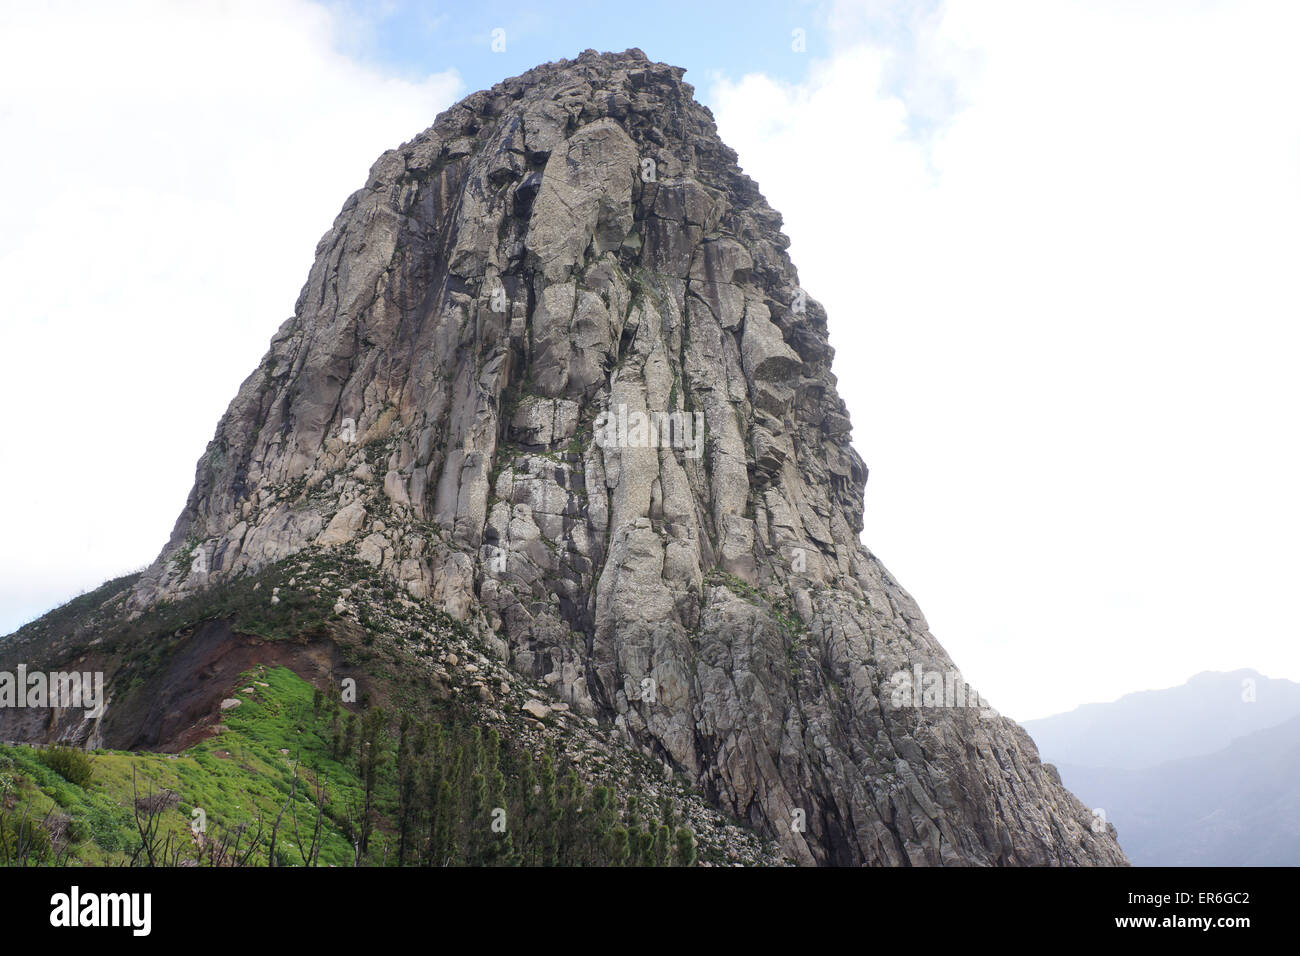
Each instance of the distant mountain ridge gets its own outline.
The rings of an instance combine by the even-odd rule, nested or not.
[[[1108,704],[1089,704],[1067,713],[1025,723],[1045,762],[1055,763],[1064,784],[1116,826],[1122,846],[1135,866],[1300,866],[1300,684],[1245,669],[1226,673],[1205,671],[1178,687],[1130,694]]]
[[[1283,723],[1300,712],[1300,684],[1283,679],[1271,679],[1250,668],[1228,672],[1202,672],[1178,687],[1131,693],[1109,703],[1085,704],[1069,712],[1022,722],[1037,744],[1044,760],[1079,766],[1138,769],[1185,757],[1205,755],[1227,747],[1234,739]]]

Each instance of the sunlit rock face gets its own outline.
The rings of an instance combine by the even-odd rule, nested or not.
[[[775,838],[794,860],[823,864],[1123,864],[1113,832],[1067,792],[1018,726],[932,685],[956,672],[914,603],[859,540],[867,469],[849,442],[850,422],[837,391],[823,308],[801,290],[780,224],[675,67],[650,62],[635,50],[551,63],[464,99],[408,144],[382,155],[322,241],[295,310],[222,418],[169,544],[130,597],[135,610],[310,548],[354,555],[383,569],[412,600],[434,602],[482,631],[513,669],[546,682],[573,711],[616,726],[639,747],[693,779],[717,805]]]

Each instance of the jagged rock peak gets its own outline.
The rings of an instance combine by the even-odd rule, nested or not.
[[[849,442],[849,419],[835,386],[823,308],[800,289],[777,213],[770,209],[677,69],[632,50],[551,63],[462,100],[411,141],[382,155],[322,241],[295,310],[220,422],[169,544],[130,597],[135,610],[308,549],[357,557],[381,569],[414,600],[434,602],[478,630],[513,669],[543,682],[576,712],[606,724],[695,782],[718,805],[778,840],[794,860],[821,863],[1124,863],[1112,832],[1063,789],[1021,728],[987,710],[899,692],[899,674],[953,681],[955,670],[910,598],[859,541],[866,469]]]

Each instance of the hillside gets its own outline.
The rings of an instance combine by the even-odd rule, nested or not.
[[[255,667],[243,675],[205,739],[175,754],[0,745],[0,865],[319,866],[390,865],[608,865],[681,866],[774,862],[748,834],[719,822],[678,781],[647,782],[625,763],[595,749],[560,752],[538,732],[503,739],[498,729],[368,710],[369,720],[329,699],[285,667]]]

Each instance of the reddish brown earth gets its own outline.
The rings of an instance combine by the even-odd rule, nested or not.
[[[324,632],[293,641],[270,641],[233,630],[226,620],[204,622],[169,655],[165,666],[153,672],[143,684],[124,691],[114,673],[105,674],[109,707],[102,722],[100,746],[110,749],[176,753],[219,731],[220,703],[239,687],[240,675],[257,666],[285,667],[315,686],[324,687],[347,674],[334,635]],[[69,739],[83,744],[93,728],[81,712],[9,708],[0,711],[0,740],[37,744]],[[93,652],[76,662],[51,669],[91,671],[112,667]]]

